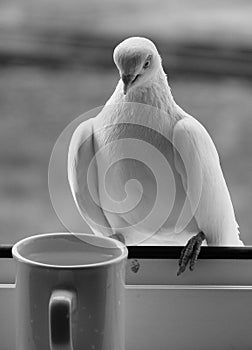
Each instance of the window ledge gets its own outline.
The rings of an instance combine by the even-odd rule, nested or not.
[[[186,271],[182,276],[176,277],[177,263],[181,247],[129,247],[129,257],[126,272],[126,350],[142,349],[149,350],[166,350],[170,348],[174,350],[207,350],[232,349],[243,350],[251,348],[252,340],[251,326],[252,322],[252,247],[237,248],[209,247],[203,247],[194,272]],[[8,282],[0,285],[0,327],[1,349],[15,349],[15,336],[14,313],[15,285]],[[8,268],[8,263],[13,265],[13,261],[5,255],[0,263],[0,270]],[[131,270],[132,264],[136,259],[139,264],[139,269],[136,273]],[[14,268],[12,272],[14,282],[15,272]],[[11,251],[6,248],[5,253]]]

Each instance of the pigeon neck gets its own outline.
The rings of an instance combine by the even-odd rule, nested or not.
[[[161,68],[150,81],[146,82],[144,85],[138,86],[129,91],[124,98],[126,102],[134,102],[147,104],[158,108],[165,111],[170,112],[175,108],[175,102],[171,93],[170,87],[169,87],[166,75],[162,68]]]

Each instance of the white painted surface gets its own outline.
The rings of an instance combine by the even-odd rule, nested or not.
[[[14,301],[14,291],[15,293],[14,285],[9,284],[9,285],[0,284],[0,350],[15,350],[15,325],[14,327],[15,322]]]
[[[126,280],[127,284],[134,285],[185,285],[183,286],[192,285],[252,285],[252,259],[199,259],[196,264],[195,270],[192,273],[188,268],[181,276],[177,277],[178,263],[177,259],[139,259],[138,261],[140,266],[139,271],[135,273],[131,271],[131,261],[129,260],[127,267]]]
[[[140,286],[132,286],[127,292],[126,350],[144,349],[145,350],[165,350],[169,349],[174,350],[226,350],[231,349],[243,350],[252,348],[252,334],[251,330],[252,318],[252,287],[246,289],[240,288],[229,289],[224,287],[207,289],[209,288],[200,289],[193,287],[187,289],[171,288],[164,286],[149,286],[148,288]]]

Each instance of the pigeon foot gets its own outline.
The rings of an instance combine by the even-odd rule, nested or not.
[[[178,276],[184,272],[189,262],[191,262],[190,263],[189,267],[192,272],[193,270],[196,262],[201,249],[202,242],[206,239],[206,238],[205,234],[201,231],[196,235],[191,238],[183,249],[182,249],[179,261],[179,269],[177,273],[177,277]]]
[[[109,237],[115,239],[119,241],[124,244],[125,244],[125,239],[123,235],[124,234],[118,233],[114,233],[116,234],[113,234]]]

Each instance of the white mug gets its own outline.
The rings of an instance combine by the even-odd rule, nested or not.
[[[37,235],[26,238],[15,244],[12,250],[13,256],[17,262],[16,289],[16,338],[17,350],[124,350],[124,329],[125,323],[124,298],[125,264],[128,252],[124,244],[113,239],[87,234],[52,233]]]

